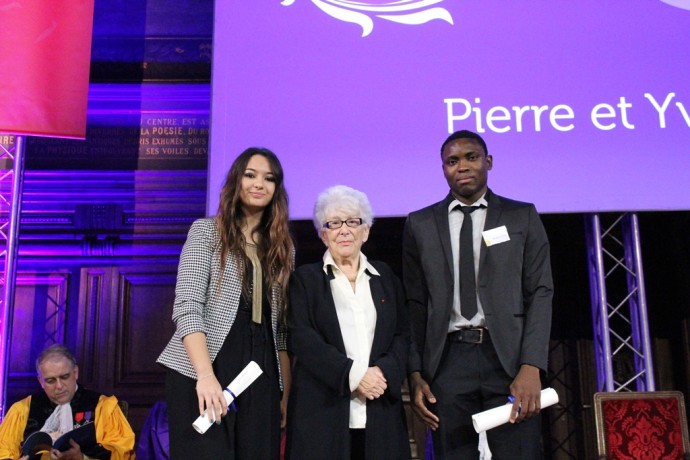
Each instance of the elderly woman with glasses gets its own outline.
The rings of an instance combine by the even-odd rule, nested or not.
[[[360,249],[368,237],[373,221],[372,209],[365,194],[347,186],[334,186],[320,194],[315,204],[314,221],[317,232],[327,249],[321,261],[299,267],[291,277],[288,316],[288,348],[294,359],[293,381],[288,407],[286,458],[291,460],[310,459],[410,459],[410,450],[401,396],[409,347],[409,324],[400,281],[385,263],[367,259]]]

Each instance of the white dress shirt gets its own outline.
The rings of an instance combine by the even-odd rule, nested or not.
[[[449,324],[448,333],[464,327],[468,327],[485,326],[484,312],[478,294],[477,297],[477,312],[473,318],[469,320],[465,318],[461,315],[460,295],[459,286],[459,243],[461,226],[465,217],[464,213],[460,210],[455,208],[459,205],[466,206],[456,199],[449,204],[448,209],[449,226],[453,259],[453,307]],[[471,216],[473,227],[473,244],[475,281],[478,273],[482,236],[482,232],[484,229],[487,211],[487,207],[482,207],[472,212]],[[484,195],[471,206],[489,205]]]
[[[324,269],[327,273],[327,267],[331,264],[334,277],[330,284],[331,290],[344,343],[347,357],[353,360],[349,375],[349,384],[351,392],[349,428],[366,428],[366,398],[359,396],[354,392],[368,369],[377,316],[369,285],[370,274],[378,276],[379,274],[373,266],[367,262],[366,256],[360,252],[360,262],[354,290],[346,276],[337,266],[328,250],[323,257]]]

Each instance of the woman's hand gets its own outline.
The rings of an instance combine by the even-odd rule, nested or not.
[[[214,373],[207,346],[205,333],[195,332],[184,336],[183,343],[196,372],[197,378],[196,390],[198,398],[199,410],[201,416],[207,408],[209,420],[220,423],[221,417],[226,415],[227,411],[227,405],[223,394],[223,390]]]
[[[283,382],[283,392],[280,403],[281,415],[281,429],[286,428],[287,410],[292,377],[290,356],[287,351],[281,351],[278,352]]]
[[[288,395],[284,394],[280,401],[281,417],[281,429],[284,429],[286,427],[287,413],[288,399]]]
[[[207,414],[208,418],[213,422],[220,423],[221,418],[227,414],[227,406],[222,387],[214,374],[210,373],[199,377],[197,381],[196,388],[199,404],[200,415],[203,415],[204,411],[208,409]]]
[[[367,399],[372,400],[378,398],[383,395],[383,394],[387,388],[387,382],[381,370],[378,366],[374,366],[368,368],[364,376],[355,391],[361,396]]]

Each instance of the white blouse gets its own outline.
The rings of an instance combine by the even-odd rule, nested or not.
[[[346,276],[337,266],[328,250],[323,257],[324,269],[327,273],[327,267],[331,264],[334,277],[330,284],[331,290],[344,343],[347,357],[354,361],[349,374],[349,384],[351,392],[349,428],[366,428],[366,399],[354,393],[364,375],[369,367],[370,356],[374,335],[377,315],[369,285],[370,274],[379,276],[378,272],[367,260],[366,256],[360,252],[360,262],[354,291]]]

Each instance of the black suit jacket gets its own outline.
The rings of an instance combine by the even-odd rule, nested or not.
[[[510,237],[509,241],[488,247],[482,238],[477,279],[477,289],[494,346],[504,368],[509,375],[515,376],[521,364],[529,364],[546,370],[551,321],[553,288],[548,241],[545,231],[534,205],[508,199],[494,194],[489,190],[486,195],[488,205],[484,231],[505,225]],[[453,300],[453,265],[448,219],[448,206],[454,198],[449,194],[444,200],[409,215],[404,228],[403,245],[403,277],[413,336],[413,345],[410,355],[409,372],[420,371],[425,380],[432,381],[440,362],[448,330]]]
[[[300,266],[290,277],[290,305],[288,311],[288,349],[293,354],[294,364],[288,408],[287,433],[287,459],[350,459],[349,415],[350,403],[349,374],[353,361],[347,357],[330,285],[333,275],[323,272],[323,262]],[[387,380],[387,389],[382,397],[367,402],[366,444],[367,458],[409,459],[410,455],[409,445],[401,398],[401,388],[405,376],[410,341],[408,317],[401,283],[385,263],[368,260],[381,276],[369,273],[371,293],[377,313],[375,332],[368,366],[379,366]]]

